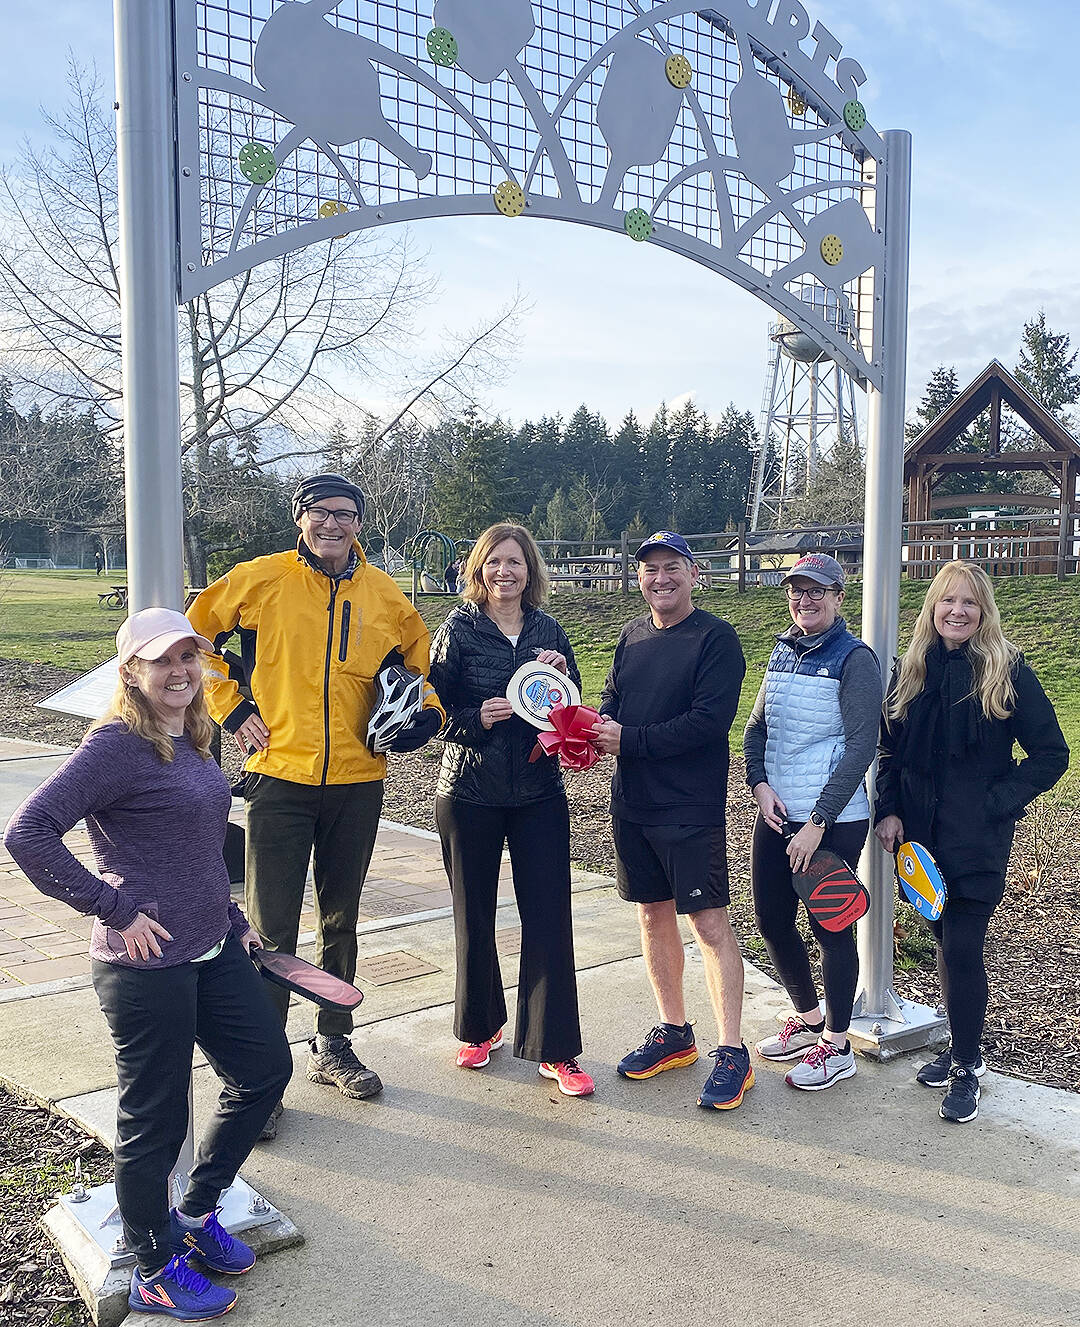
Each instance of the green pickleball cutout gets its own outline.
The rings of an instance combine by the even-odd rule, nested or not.
[[[647,211],[641,208],[635,208],[626,213],[624,220],[624,229],[631,239],[637,242],[643,242],[650,238],[653,228],[650,216]]]
[[[426,48],[429,56],[436,65],[443,67],[451,67],[456,63],[459,51],[457,40],[449,29],[442,27],[434,27],[426,36]]]
[[[865,127],[867,120],[865,108],[861,101],[851,100],[844,105],[843,114],[844,121],[848,128],[855,132],[861,131]]]
[[[256,141],[251,141],[241,147],[238,154],[238,161],[241,173],[251,183],[260,185],[268,182],[277,174],[278,166],[271,149],[264,144]]]

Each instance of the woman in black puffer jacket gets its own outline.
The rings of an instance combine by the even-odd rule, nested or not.
[[[955,560],[941,569],[930,586],[908,649],[896,672],[885,703],[879,749],[875,834],[890,854],[903,839],[919,841],[932,851],[947,885],[947,901],[940,920],[931,923],[937,947],[938,968],[953,1044],[916,1074],[920,1084],[948,1089],[940,1108],[942,1118],[961,1123],[976,1117],[984,1064],[980,1051],[987,1001],[987,979],[983,950],[989,920],[1002,898],[1015,825],[1030,801],[1053,786],[1069,765],[1069,751],[1049,699],[1016,648],[1004,638],[990,580],[978,566]],[[1014,741],[1026,756],[1014,763]]]
[[[575,1059],[581,1050],[570,902],[569,813],[558,762],[545,756],[530,764],[537,731],[514,713],[505,693],[512,674],[524,663],[547,662],[581,685],[572,649],[563,628],[539,607],[547,597],[548,575],[534,538],[520,526],[499,523],[484,532],[473,547],[463,574],[461,606],[454,609],[433,639],[430,678],[449,716],[441,734],[445,746],[436,802],[436,817],[454,904],[457,962],[455,1034],[464,1044],[456,1060],[462,1068],[482,1068],[502,1042],[506,1008],[495,940],[495,917],[503,844],[509,848],[522,933],[514,1054],[538,1062],[540,1075],[556,1080],[564,1095],[589,1095],[594,1085]]]

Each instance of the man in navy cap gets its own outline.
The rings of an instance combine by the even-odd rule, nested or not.
[[[246,911],[268,949],[295,953],[309,860],[314,849],[316,964],[349,982],[355,975],[359,897],[376,838],[387,758],[370,750],[365,739],[376,688],[373,681],[388,656],[427,677],[430,636],[419,614],[388,575],[367,563],[357,538],[366,505],[360,488],[341,475],[326,473],[304,478],[293,495],[293,516],[300,533],[295,549],[239,564],[201,593],[188,612],[189,621],[220,650],[237,630],[243,659],[218,660],[217,674],[206,677],[207,700],[213,718],[234,735],[247,758]],[[379,1075],[360,1062],[350,1045],[351,1015],[319,1008],[307,1066],[308,1079],[337,1087],[347,1097],[369,1097],[383,1088]],[[420,712],[393,741],[390,750],[413,750],[435,735],[445,717],[430,686]],[[289,993],[269,986],[284,1021]]]
[[[641,1047],[625,1056],[617,1068],[624,1077],[641,1080],[698,1059],[693,1029],[687,1021],[683,993],[684,949],[677,916],[685,914],[699,946],[718,1031],[715,1065],[697,1100],[700,1106],[726,1110],[739,1105],[754,1076],[740,1031],[744,967],[728,916],[729,894],[726,843],[726,804],[729,730],[736,714],[745,665],[740,643],[730,624],[692,605],[691,596],[699,571],[687,541],[677,533],[660,530],[636,549],[638,583],[650,611],[624,626],[603,694],[596,745],[617,758],[611,801],[619,893],[637,905],[646,967],[661,1018]]]

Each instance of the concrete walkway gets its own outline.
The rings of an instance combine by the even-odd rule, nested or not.
[[[302,1075],[310,1008],[294,1005],[288,1027],[297,1066],[276,1142],[255,1150],[243,1174],[303,1229],[306,1245],[266,1256],[242,1282],[240,1304],[230,1320],[277,1327],[444,1324],[478,1327],[624,1327],[629,1322],[740,1324],[1032,1325],[1080,1324],[1080,1098],[988,1074],[977,1121],[949,1127],[936,1116],[940,1095],[913,1083],[917,1059],[882,1066],[860,1059],[858,1076],[827,1093],[804,1094],[785,1087],[782,1066],[757,1063],[757,1083],[736,1112],[705,1112],[694,1104],[709,1061],[638,1084],[618,1078],[613,1066],[655,1020],[633,914],[602,877],[577,873],[574,900],[585,1064],[598,1083],[595,1097],[571,1101],[505,1048],[479,1073],[456,1069],[452,1031],[452,919],[439,906],[370,920],[359,928],[364,1002],[355,1044],[387,1084],[379,1099],[353,1103]],[[116,1086],[103,1023],[86,978],[0,990],[0,1078],[111,1141]],[[389,825],[380,833],[378,880],[436,884],[437,843]],[[773,1028],[785,1002],[771,981],[747,967],[744,1032],[748,1042]],[[687,985],[703,1051],[712,1037],[700,959],[688,948]],[[507,902],[497,922],[507,982],[515,979],[516,914]],[[216,1080],[201,1060],[195,1072],[196,1119],[210,1111]]]

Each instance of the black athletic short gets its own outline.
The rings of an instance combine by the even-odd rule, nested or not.
[[[730,903],[725,826],[640,825],[615,816],[612,821],[617,867],[617,887],[621,898],[636,903],[653,903],[674,899],[677,913],[688,914],[711,908],[727,907]]]

